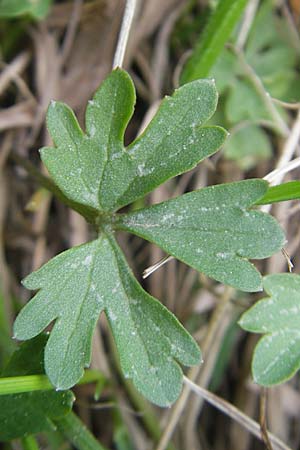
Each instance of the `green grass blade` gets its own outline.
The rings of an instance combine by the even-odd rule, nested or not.
[[[217,7],[211,16],[191,56],[184,67],[180,82],[180,84],[184,84],[193,80],[207,77],[220,52],[221,52],[233,29],[240,17],[247,3],[247,0],[219,0]]]
[[[72,412],[68,414],[61,419],[54,421],[59,431],[79,450],[106,450],[106,448],[101,445],[90,432],[77,415]]]
[[[29,392],[44,390],[51,390],[55,388],[53,386],[46,375],[38,374],[40,375],[13,376],[15,377],[4,377],[0,378],[0,396],[2,395],[15,394]],[[81,379],[77,384],[86,384],[94,382],[99,382],[103,380],[103,376],[100,372],[93,370],[87,370]]]
[[[300,199],[300,181],[293,181],[275,186],[270,187],[266,193],[256,204],[259,205],[270,204],[278,202],[286,201],[291,200]]]

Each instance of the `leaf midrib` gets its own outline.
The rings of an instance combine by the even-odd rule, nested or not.
[[[78,320],[82,313],[83,306],[89,293],[92,280],[92,275],[91,275],[94,269],[94,265],[96,257],[96,248],[93,252],[93,255],[91,263],[89,268],[86,291],[85,292],[82,301],[80,302],[80,306],[78,309],[78,315],[77,313],[76,318],[73,322],[73,324],[77,324]],[[59,374],[57,378],[60,379],[60,376],[65,366],[66,356],[69,352],[70,344],[73,336],[74,336],[76,330],[76,326],[73,326],[73,329],[71,333],[68,337],[66,350],[65,350],[63,358],[62,363],[60,366]],[[60,316],[58,316],[58,319],[60,319]],[[74,275],[74,273],[71,274]],[[100,240],[102,239],[101,237]]]
[[[166,128],[170,132],[170,136],[166,133],[162,138],[157,145],[154,146],[152,152],[147,154],[147,158],[143,160],[141,156],[145,155],[140,149],[140,154],[136,155],[134,153],[135,145],[137,144],[139,150],[141,145],[143,147],[151,145],[154,137],[151,137],[150,142],[146,142],[150,139],[147,135],[148,126],[145,130],[143,134],[133,141],[130,145],[125,148],[129,157],[139,163],[144,163],[146,164],[154,153],[156,151],[163,145],[166,139],[170,139],[171,136],[174,131],[179,129],[182,130],[188,128],[196,130],[196,129],[205,128],[204,124],[207,122],[214,112],[215,108],[210,114],[209,113],[206,119],[203,119],[200,123],[195,126],[186,127],[181,124],[185,119],[188,114],[193,108],[188,106],[184,115],[179,122],[176,122],[172,128]],[[147,179],[147,176],[143,177],[136,176],[130,180],[126,188],[118,197],[115,201],[112,208],[116,206],[120,200],[125,197],[130,190],[137,179],[142,178]],[[161,184],[165,181],[170,178],[167,174]],[[149,126],[155,126],[151,121]],[[170,101],[172,101],[172,97],[170,97]],[[145,143],[141,142],[145,139]],[[196,162],[194,166],[198,165]]]
[[[77,126],[79,130],[81,135],[80,138],[80,142],[78,143],[76,138],[71,135],[68,130],[63,121],[62,120],[61,125],[70,136],[71,140],[73,143],[76,153],[79,164],[80,162],[80,167],[85,167],[82,163],[81,155],[78,146],[82,145],[81,144],[82,139],[83,140],[85,135],[81,129],[76,120],[76,126]],[[95,195],[93,191],[91,191],[89,186],[86,181],[84,176],[83,175],[80,171],[79,176],[79,177],[82,181],[82,183],[85,188],[86,192],[92,196],[94,196]],[[63,147],[61,151],[64,151]]]
[[[155,365],[152,361],[152,359],[151,355],[148,350],[147,345],[143,338],[143,333],[140,333],[139,329],[136,325],[136,322],[132,314],[131,309],[131,302],[126,291],[126,286],[124,286],[123,280],[120,268],[118,262],[118,256],[113,245],[112,246],[109,239],[107,236],[107,240],[113,252],[115,261],[120,279],[123,292],[127,301],[129,312],[130,310],[130,315],[132,322],[139,337],[148,359],[149,363],[149,365],[155,367]],[[169,353],[172,355],[173,363],[176,364],[176,362],[171,352]],[[155,377],[159,380],[161,379],[155,373]],[[153,324],[156,325],[152,318],[150,318]],[[169,399],[165,397],[167,402]],[[164,332],[164,335],[167,339],[167,337]],[[170,342],[169,338],[167,342]]]
[[[113,140],[112,133],[112,118],[114,118],[115,114],[115,107],[117,94],[119,91],[119,86],[118,84],[114,92],[113,99],[112,104],[111,102],[112,108],[112,110],[111,119],[109,123],[109,128],[107,144],[105,147],[105,150],[106,156],[98,186],[97,195],[99,207],[100,209],[104,210],[100,200],[101,198],[101,191],[104,177],[105,177],[107,165],[110,160],[111,154],[112,144],[111,144]],[[97,103],[97,108],[99,107]],[[122,146],[123,148],[123,144],[122,142]]]

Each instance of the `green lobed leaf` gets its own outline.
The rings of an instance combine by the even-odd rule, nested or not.
[[[208,187],[159,204],[151,207],[120,216],[116,227],[120,229],[132,232],[156,244],[170,254],[200,271],[217,280],[245,291],[256,291],[261,290],[261,277],[258,271],[247,259],[258,259],[265,258],[282,248],[285,241],[284,235],[277,222],[270,216],[258,211],[249,209],[255,202],[265,194],[268,188],[268,183],[262,180],[254,179],[244,181]]]
[[[291,200],[300,199],[300,181],[293,181],[274,186],[269,187],[265,195],[256,203],[257,205],[270,204],[278,202]]]
[[[263,299],[258,302],[242,315],[239,324],[242,328],[249,331],[266,335],[260,339],[255,349],[252,362],[252,371],[255,382],[264,386],[270,386],[284,382],[293,376],[300,367],[300,276],[292,274],[277,274],[264,277],[264,288],[269,297]]]
[[[238,123],[244,120],[249,120],[256,121],[259,119],[271,120],[270,114],[266,108],[262,99],[252,84],[247,79],[241,80],[237,79],[234,84],[231,85],[225,105],[225,114],[228,121],[232,123]]]
[[[107,78],[96,92],[93,100],[89,102],[86,113],[86,135],[82,132],[72,110],[62,103],[54,102],[50,105],[47,116],[47,123],[49,131],[57,148],[45,148],[41,150],[41,157],[56,184],[72,201],[103,211],[114,211],[144,196],[168,179],[193,168],[203,159],[216,152],[225,139],[226,133],[222,128],[201,126],[212,116],[216,108],[217,94],[214,83],[209,80],[198,80],[179,89],[172,96],[164,98],[157,113],[143,134],[125,149],[123,142],[125,129],[132,115],[135,98],[134,86],[128,74],[120,69],[116,69]]]
[[[112,212],[142,197],[166,180],[194,167],[200,160],[215,152],[225,138],[225,132],[222,128],[203,126],[216,109],[217,95],[214,83],[208,80],[197,80],[178,89],[173,96],[164,99],[157,113],[143,134],[125,149],[123,145],[124,131],[133,112],[135,93],[131,79],[123,70],[117,69],[110,74],[97,91],[86,112],[86,135],[81,129],[72,111],[64,104],[57,102],[48,107],[47,123],[56,148],[44,148],[41,152],[42,158],[59,190],[61,196],[98,227],[100,234],[98,239],[60,254],[25,279],[24,286],[39,291],[19,314],[14,325],[15,337],[26,340],[36,336],[52,322],[53,326],[45,351],[45,370],[52,383],[59,389],[67,389],[78,381],[90,360],[92,335],[101,311],[105,311],[115,339],[123,372],[148,399],[161,406],[171,405],[179,395],[182,384],[182,374],[178,362],[187,365],[197,364],[201,357],[199,348],[173,315],[155,299],[147,294],[134,278],[113,235],[114,229],[126,229],[156,242],[175,256],[221,281],[251,291],[259,289],[261,285],[261,276],[246,258],[264,258],[280,248],[284,237],[275,220],[266,214],[245,209],[265,194],[268,184],[260,179],[208,188],[130,215],[119,217]],[[141,230],[130,229],[133,218],[143,218]],[[161,224],[161,234],[154,235]],[[173,239],[163,236],[167,231]]]
[[[228,88],[236,83],[236,74],[238,71],[238,61],[236,56],[233,52],[226,48],[222,52],[219,56],[211,71],[211,74],[215,80],[217,89],[220,96],[225,93]],[[220,104],[218,104],[217,113],[220,108]]]
[[[257,163],[270,157],[272,153],[272,148],[268,136],[260,127],[251,124],[241,128],[231,135],[230,136],[225,143],[223,148],[224,154],[228,159],[235,160],[240,168],[244,170],[248,170],[256,166]]]
[[[19,394],[6,395],[2,395],[0,401],[1,405],[0,412],[0,441],[6,441],[22,437],[29,434],[34,434],[43,431],[51,431],[57,429],[53,420],[64,416],[71,410],[74,399],[72,392],[57,392],[53,390],[51,391],[38,391]],[[3,377],[36,374],[40,374],[44,373],[43,364],[43,353],[47,340],[47,335],[40,335],[34,339],[22,344],[18,350],[14,353],[5,369],[1,374]]]
[[[19,339],[29,339],[39,333],[51,322],[55,320],[45,351],[45,369],[52,383],[59,389],[67,389],[76,383],[82,375],[84,366],[88,366],[90,359],[92,334],[101,310],[105,311],[118,349],[122,369],[126,377],[131,378],[137,389],[151,401],[161,406],[166,406],[175,401],[180,392],[182,384],[182,372],[176,361],[189,365],[198,364],[200,359],[200,350],[192,338],[169,311],[155,299],[145,292],[134,278],[117,244],[112,236],[101,235],[97,240],[63,252],[25,279],[24,284],[28,289],[40,289],[33,299],[23,308],[16,320],[14,328],[15,337]]]

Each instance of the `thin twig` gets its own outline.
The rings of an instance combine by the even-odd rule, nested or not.
[[[156,263],[155,264],[150,266],[144,270],[142,276],[144,280],[157,270],[170,261],[175,258],[172,256],[169,255],[165,256]]]
[[[269,181],[270,184],[280,183],[284,175],[289,172],[299,167],[300,167],[300,157],[296,158],[285,165],[279,168],[274,170],[268,174],[263,178],[268,181]]]
[[[73,10],[69,21],[64,40],[62,45],[61,52],[61,64],[63,65],[67,60],[73,45],[77,29],[80,19],[83,4],[83,0],[74,0]]]
[[[30,53],[28,52],[22,52],[9,64],[5,64],[1,63],[3,70],[0,77],[0,94],[2,94],[3,93],[10,82],[25,69],[28,64],[30,60]]]
[[[245,12],[241,27],[239,33],[236,43],[237,48],[240,50],[243,48],[246,42],[253,22],[259,2],[259,0],[251,0],[247,6]]]
[[[186,3],[182,2],[169,14],[163,25],[158,33],[154,49],[152,66],[155,82],[155,99],[161,98],[162,90],[165,82],[167,71],[169,64],[169,58],[170,48],[169,41],[175,24],[186,8]]]
[[[240,130],[250,126],[257,125],[261,127],[267,128],[273,131],[277,132],[278,128],[276,126],[273,121],[269,120],[261,119],[257,120],[244,120],[238,123],[231,128],[230,127],[229,134],[229,139],[235,134],[240,131]]]
[[[196,383],[207,389],[213,374],[217,360],[227,331],[231,323],[232,323],[234,311],[231,304],[231,300],[234,295],[234,290],[232,287],[226,286],[222,295],[218,300],[209,323],[205,338],[201,342],[201,346],[203,353],[203,358],[205,362],[201,368],[197,376],[191,379]],[[203,399],[192,397],[188,405],[185,422],[186,422],[185,431],[187,438],[195,434],[197,427],[197,418],[199,417],[203,404]]]
[[[264,178],[267,181],[272,185],[276,184],[280,184],[285,174],[295,169],[300,166],[300,157],[293,159],[295,160],[290,161],[292,157],[295,152],[299,142],[300,134],[300,109],[293,125],[289,136],[287,139],[283,148],[281,156],[278,161],[275,169],[266,175]],[[273,205],[265,205],[260,208],[264,212],[269,212],[272,206]]]
[[[285,249],[283,248],[282,247],[281,252],[285,258],[287,263],[288,269],[289,272],[292,273],[294,266],[293,262],[291,260],[289,255]]]
[[[282,154],[277,164],[277,169],[279,169],[283,167],[291,160],[294,153],[299,142],[300,134],[300,110],[299,110],[295,121],[293,125],[289,136],[285,144],[283,149]],[[283,179],[277,175],[277,182],[279,182]]]
[[[261,80],[255,72],[253,68],[249,65],[242,51],[241,51],[236,47],[232,45],[228,45],[228,48],[230,48],[238,58],[244,71],[245,75],[247,75],[250,81],[251,81],[257,92],[260,96],[268,112],[272,118],[277,127],[277,128],[281,135],[287,137],[290,131],[288,127],[277,110],[271,98],[270,94],[266,91],[264,86]]]
[[[224,313],[227,308],[232,295],[233,288],[227,287],[224,292],[222,297],[218,303],[218,305],[213,314],[209,323],[208,329],[202,347],[204,360],[216,336],[216,334],[220,327],[221,322],[223,321]],[[171,414],[170,418],[157,446],[155,450],[165,450],[171,438],[187,404],[191,390],[185,386],[180,397],[174,407]],[[202,366],[196,366],[189,371],[188,375],[190,380],[197,380]],[[207,372],[205,375],[205,379],[207,379]]]
[[[184,375],[184,382],[187,387],[194,392],[199,396],[203,398],[212,405],[230,417],[242,426],[259,439],[262,440],[260,425],[233,405],[230,403],[196,384]],[[273,445],[274,449],[281,450],[292,450],[278,438],[269,432],[269,438]]]
[[[273,97],[271,97],[272,101],[280,106],[281,106],[287,109],[294,110],[298,110],[300,107],[300,102],[296,102],[292,103],[283,101]]]
[[[118,39],[117,47],[115,53],[113,63],[113,68],[122,67],[129,35],[137,5],[138,0],[127,0],[124,13],[121,27]]]
[[[272,443],[271,445],[269,434],[267,428],[266,410],[267,408],[267,396],[266,389],[265,387],[261,387],[260,400],[260,422],[261,432],[262,438],[266,446],[267,450],[273,450]]]

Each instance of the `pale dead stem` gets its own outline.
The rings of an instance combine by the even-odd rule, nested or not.
[[[67,28],[64,40],[62,46],[60,56],[62,66],[65,64],[72,49],[77,29],[80,19],[82,11],[83,0],[74,0],[73,8],[69,22]]]
[[[299,167],[300,165],[300,157],[298,157],[282,166],[281,167],[278,163],[278,168],[271,172],[263,178],[266,180],[269,181],[270,185],[279,184],[282,180],[285,174]]]
[[[153,52],[153,56],[151,60],[140,50],[136,51],[135,60],[143,77],[147,84],[147,86],[143,85],[141,79],[134,74],[134,79],[138,86],[138,91],[150,104],[150,108],[158,102],[160,102],[163,92],[163,87],[167,76],[169,64],[169,42],[175,23],[182,13],[183,9],[186,8],[186,4],[182,2],[177,6],[168,14],[166,19],[158,33],[157,37],[155,40]]]
[[[259,0],[250,0],[245,10],[244,16],[242,22],[239,33],[237,38],[236,45],[239,50],[242,50],[247,40],[256,12],[257,9],[259,4]]]
[[[269,181],[270,185],[279,184],[282,180],[285,174],[299,167],[300,165],[300,157],[298,157],[293,160],[289,162],[282,166],[278,165],[278,168],[271,172],[263,178],[266,180]]]
[[[214,342],[216,342],[216,346],[221,344],[226,328],[221,327],[225,314],[228,309],[230,300],[234,289],[226,286],[223,296],[219,300],[216,308],[209,323],[208,328],[202,347],[203,357],[206,365],[206,359],[209,359],[209,355],[216,358],[218,353],[216,348],[215,350],[215,354],[210,350]],[[167,424],[156,449],[157,450],[164,450],[167,446],[172,437],[178,422],[181,418],[184,410],[188,403],[190,393],[190,389],[185,386],[178,400],[172,410]],[[188,377],[192,382],[198,381],[204,367],[198,366],[189,370]],[[205,384],[208,384],[214,365],[213,361],[210,361],[207,368],[204,373],[202,380]],[[195,407],[199,409],[199,403]],[[193,419],[193,424],[196,419],[195,416]],[[223,332],[218,333],[222,328]]]
[[[16,123],[21,121],[16,119],[12,113],[12,111],[21,111],[25,109],[24,112],[28,112],[29,118],[31,115],[31,111],[37,104],[36,99],[21,76],[21,74],[26,68],[30,60],[30,52],[23,52],[14,59],[11,63],[7,64],[0,60],[0,68],[3,69],[0,78],[0,95],[5,92],[5,89],[13,82],[19,90],[20,96],[24,98],[24,101],[22,101],[10,108],[3,109],[0,114],[0,115],[6,119],[7,126],[3,126],[3,120],[0,120],[0,128],[14,128]],[[12,116],[10,120],[6,117],[10,114]],[[28,111],[23,107],[28,106]]]
[[[249,79],[252,83],[257,92],[261,98],[266,108],[278,130],[278,131],[282,136],[287,137],[290,131],[288,127],[277,110],[274,104],[270,95],[266,91],[262,82],[254,70],[248,63],[243,52],[240,49],[233,45],[229,44],[228,46],[233,52],[237,57],[243,69],[245,74]]]
[[[232,404],[194,383],[188,378],[184,376],[184,382],[188,389],[194,392],[200,397],[204,399],[209,403],[233,419],[259,439],[262,440],[261,432],[261,428],[259,424],[255,421],[243,413],[237,408]],[[272,433],[268,432],[269,439],[273,446],[274,450],[292,450],[288,446],[275,436]]]
[[[244,120],[238,123],[231,128],[230,129],[229,139],[235,134],[242,129],[247,127],[251,125],[256,125],[269,129],[274,132],[275,131],[276,133],[277,129],[277,128],[273,121],[269,120],[261,119],[257,120]]]
[[[2,131],[14,128],[21,128],[31,126],[35,116],[35,106],[31,100],[24,100],[15,105],[9,107],[0,111],[0,131]]]
[[[134,56],[138,47],[140,47],[142,42],[149,38],[159,26],[174,10],[181,2],[186,4],[186,0],[147,0],[142,2],[140,1],[142,12],[137,20],[128,43],[125,60],[127,65],[128,60]]]
[[[138,4],[138,0],[127,0],[126,3],[121,27],[119,35],[116,49],[113,62],[113,68],[122,67],[123,65],[129,35],[133,21],[136,9]]]
[[[138,49],[135,55],[135,62],[142,76],[138,76],[136,73],[132,73],[133,80],[138,94],[148,105],[149,103],[149,108],[145,115],[146,116],[148,115],[148,111],[152,109],[153,105],[156,105],[155,98],[156,84],[155,77],[151,69],[151,62],[141,49]],[[160,104],[160,98],[157,103]],[[136,134],[139,135],[140,131]]]
[[[283,147],[282,153],[276,165],[276,168],[263,178],[271,184],[280,184],[285,174],[299,167],[300,165],[300,157],[291,160],[296,150],[299,143],[300,133],[300,111],[299,109],[297,116],[291,129],[291,131]],[[271,205],[265,205],[260,209],[265,212],[269,212],[271,208]]]
[[[4,69],[1,74],[0,77],[0,94],[2,94],[13,79],[14,80],[21,74],[28,64],[30,60],[30,56],[29,52],[21,52],[10,64],[4,65]]]
[[[276,166],[276,169],[264,177],[264,178],[272,184],[281,182],[284,174],[287,173],[286,168],[287,164],[291,164],[290,162],[299,142],[300,134],[300,110],[299,110],[291,130],[283,148],[282,154],[281,155]]]
[[[267,413],[267,391],[265,387],[261,387],[260,390],[260,420],[261,434],[267,450],[273,450],[272,444],[271,443],[270,436],[267,429],[267,421],[266,417]]]
[[[273,97],[271,97],[273,102],[284,108],[292,110],[298,110],[300,107],[300,102],[298,102],[292,103],[283,101]]]
[[[186,3],[181,3],[172,11],[171,11],[158,33],[154,48],[152,64],[152,72],[156,75],[152,77],[155,81],[154,99],[156,100],[161,98],[164,84],[166,79],[167,69],[169,65],[169,59],[170,47],[169,43],[170,39],[174,26],[178,19],[182,14],[186,7]]]
[[[162,257],[159,261],[154,264],[150,266],[144,270],[142,275],[143,279],[145,279],[149,277],[152,274],[159,269],[165,264],[174,259],[174,257],[169,255]]]
[[[217,305],[214,311],[210,322],[202,345],[204,356],[204,363],[195,379],[194,378],[195,383],[205,388],[207,388],[211,380],[217,361],[224,338],[233,319],[234,309],[231,300],[234,294],[234,289],[230,287],[225,287],[224,292],[220,299],[217,299]],[[203,406],[203,399],[194,396],[190,398],[185,419],[185,425],[184,430],[187,448],[193,448],[194,443],[193,439],[195,439],[199,414]]]

